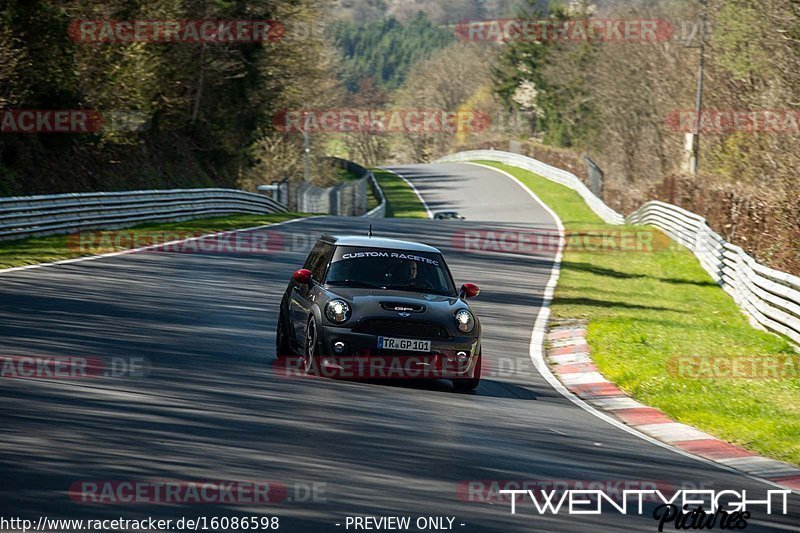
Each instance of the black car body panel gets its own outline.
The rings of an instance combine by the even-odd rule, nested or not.
[[[306,363],[324,374],[331,369],[341,371],[345,364],[369,364],[381,358],[394,364],[415,369],[409,376],[377,375],[373,372],[345,377],[410,377],[464,379],[476,386],[480,376],[481,326],[467,302],[464,290],[457,291],[441,252],[435,248],[422,244],[383,238],[322,236],[312,249],[302,270],[295,273],[281,302],[278,339],[279,348],[291,352],[278,355],[292,355],[307,359]],[[333,317],[344,321],[335,321],[325,312],[329,302],[344,302],[347,312]],[[470,312],[473,327],[468,331],[460,330],[455,314],[462,310]]]

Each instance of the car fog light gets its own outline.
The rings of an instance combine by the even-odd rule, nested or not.
[[[346,347],[345,343],[341,341],[338,341],[334,343],[333,347],[336,354],[340,354],[344,353]]]
[[[469,355],[465,352],[462,351],[457,353],[457,359],[458,363],[463,364],[469,361]]]

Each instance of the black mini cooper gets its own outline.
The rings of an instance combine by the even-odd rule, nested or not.
[[[322,236],[311,250],[303,268],[295,272],[281,301],[276,340],[278,358],[294,356],[299,372],[310,375],[357,379],[451,379],[455,389],[467,391],[477,389],[481,374],[481,326],[466,300],[479,294],[478,286],[468,283],[457,290],[440,250],[423,244],[385,238],[346,236]]]

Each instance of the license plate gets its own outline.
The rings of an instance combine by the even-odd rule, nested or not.
[[[423,352],[431,352],[431,341],[398,338],[382,337],[378,337],[378,349],[390,349]]]

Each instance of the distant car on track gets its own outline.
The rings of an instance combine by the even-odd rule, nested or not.
[[[478,387],[481,374],[481,325],[466,300],[480,294],[477,286],[466,282],[458,291],[442,255],[438,249],[423,244],[386,238],[351,236],[322,236],[312,249],[303,267],[295,272],[281,300],[276,339],[278,357],[299,356],[305,373],[332,377],[450,379],[456,390],[467,391]]]
[[[465,217],[456,211],[441,211],[443,212],[438,212],[434,214],[434,219],[441,220],[465,220]]]

